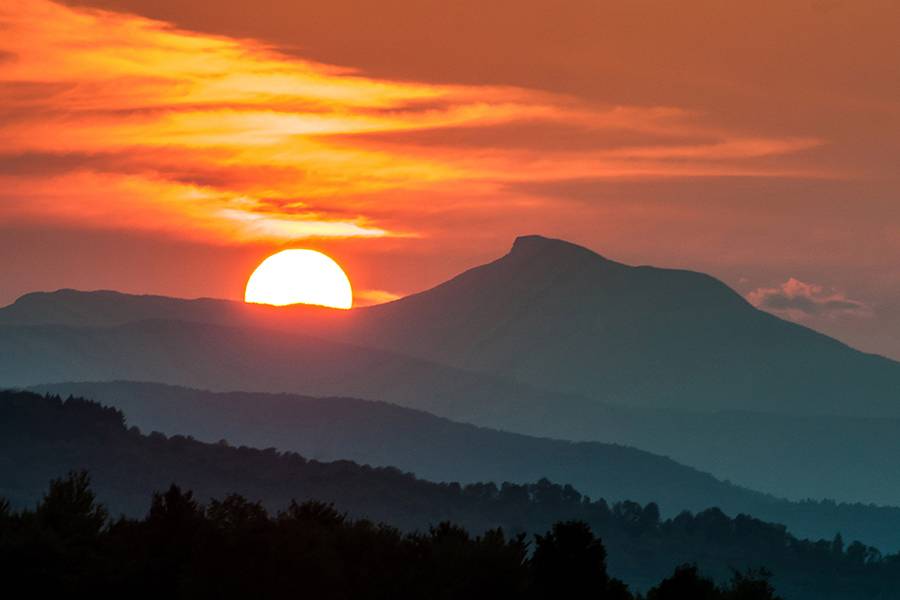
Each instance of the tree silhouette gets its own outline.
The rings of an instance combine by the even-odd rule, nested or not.
[[[542,598],[565,597],[606,598],[618,597],[624,590],[624,586],[618,585],[612,586],[607,571],[605,548],[586,523],[577,521],[555,523],[550,533],[535,536],[535,548],[531,563],[534,579],[535,594]]]
[[[721,600],[722,595],[712,580],[702,577],[695,565],[684,565],[677,568],[672,576],[664,580],[657,586],[649,590],[646,600]]]
[[[63,478],[51,480],[48,491],[37,508],[35,515],[40,526],[52,532],[66,543],[86,542],[95,538],[104,527],[108,519],[108,514],[105,508],[96,502],[96,497],[90,487],[90,478],[86,471],[76,471]]]

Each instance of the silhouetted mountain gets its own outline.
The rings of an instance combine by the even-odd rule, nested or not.
[[[660,520],[657,506],[626,502],[610,507],[603,500],[589,501],[571,487],[556,486],[545,480],[532,485],[432,484],[391,469],[374,469],[349,462],[321,463],[292,454],[200,442],[185,437],[147,436],[125,428],[122,413],[77,398],[66,401],[24,393],[0,392],[0,495],[11,499],[16,508],[37,504],[52,473],[87,467],[92,475],[99,500],[117,511],[140,515],[148,509],[151,491],[167,489],[172,481],[196,492],[196,499],[205,503],[210,497],[225,498],[233,491],[271,508],[286,508],[290,499],[334,502],[338,510],[408,528],[421,528],[449,519],[477,532],[501,525],[507,531],[546,531],[554,521],[582,520],[600,535],[609,552],[609,573],[645,590],[670,573],[676,565],[691,562],[720,580],[729,577],[731,568],[767,567],[775,572],[775,585],[790,599],[807,600],[896,598],[898,556],[885,557],[862,544],[844,545],[842,541],[800,542],[781,527],[743,516],[732,519],[715,509],[694,515],[686,512],[671,520]],[[100,528],[102,514],[82,502],[77,479],[58,484],[24,525],[42,527],[43,537],[21,547],[30,552],[49,547],[57,550],[41,558],[58,559],[73,539],[82,545],[66,556],[90,561],[93,550],[89,540]],[[242,525],[261,508],[232,497],[210,514],[229,519],[234,535],[260,529]],[[165,508],[183,510],[189,499],[171,491],[157,506],[150,519],[162,518]],[[10,531],[9,543],[20,543],[24,531],[11,529],[8,508],[1,506],[2,531]],[[125,524],[115,529],[128,542],[136,532]],[[186,532],[189,522],[182,519],[170,532]],[[111,569],[112,582],[123,572]],[[61,567],[80,571],[63,560]],[[322,517],[333,513],[317,508]],[[67,522],[66,514],[81,520]],[[131,550],[144,546],[126,543]],[[321,545],[306,550],[316,554]]]
[[[698,410],[737,409],[798,414],[834,414],[860,416],[900,416],[900,364],[882,357],[861,353],[821,334],[758,310],[721,282],[703,273],[618,264],[575,244],[534,236],[518,237],[510,253],[499,260],[468,271],[428,291],[364,310],[365,318],[353,333],[373,345],[459,367],[501,374],[536,386],[628,405]]]
[[[0,385],[12,386],[75,380],[133,380],[156,381],[222,391],[239,390],[351,396],[394,403],[464,422],[542,437],[613,442],[640,447],[762,491],[793,498],[824,497],[900,505],[900,475],[891,463],[896,418],[900,418],[900,365],[884,358],[863,354],[827,337],[757,310],[722,283],[701,273],[621,265],[573,244],[529,235],[518,239],[508,256],[469,271],[436,288],[386,305],[343,311],[300,306],[277,308],[214,300],[183,300],[109,292],[30,294],[0,312]]]
[[[160,319],[255,327],[299,333],[392,352],[466,370],[486,372],[545,390],[622,405],[690,410],[734,409],[807,415],[820,414],[900,417],[900,363],[860,352],[830,338],[756,309],[723,283],[707,275],[688,271],[622,265],[572,243],[535,236],[518,237],[510,253],[494,262],[470,270],[430,290],[386,304],[347,311],[298,306],[279,309],[206,299],[186,301],[150,296],[130,296],[109,292],[81,293],[66,289],[52,294],[30,294],[0,311],[0,324],[105,326]],[[564,418],[554,420],[558,429],[583,427],[585,419],[579,416],[577,425]]]
[[[316,398],[284,394],[216,393],[149,383],[112,382],[37,386],[36,391],[87,397],[122,411],[131,425],[169,435],[189,435],[210,443],[224,438],[235,444],[297,452],[309,458],[324,461],[344,459],[374,466],[393,466],[433,481],[455,481],[463,483],[482,481],[525,483],[545,478],[570,484],[593,497],[658,503],[664,516],[718,506],[729,514],[747,514],[787,525],[791,532],[801,537],[831,537],[837,530],[850,539],[862,539],[885,550],[900,549],[900,508],[812,502],[792,503],[725,483],[672,460],[627,447],[593,442],[579,443],[529,437],[457,423],[425,413],[385,403],[345,398]]]
[[[230,301],[213,299],[202,299],[188,300],[148,295],[132,295],[106,290],[86,293],[70,289],[63,289],[52,293],[36,292],[24,295],[11,305],[0,309],[0,324],[21,326],[54,324],[81,327],[121,325],[141,320],[166,319],[184,321],[230,323],[239,318],[241,305]]]
[[[22,326],[57,325],[76,327],[114,327],[142,321],[172,321],[211,324],[233,327],[252,327],[283,331],[291,331],[312,335],[336,334],[351,327],[360,313],[359,309],[343,310],[301,304],[278,307],[208,298],[187,299],[153,295],[133,295],[110,290],[85,291],[61,289],[53,292],[32,292],[19,297],[14,303],[0,309],[0,325]]]

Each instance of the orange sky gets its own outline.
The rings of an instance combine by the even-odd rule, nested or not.
[[[6,0],[0,14],[0,303],[33,289],[101,287],[185,296],[240,297],[245,278],[262,257],[285,246],[322,248],[345,265],[363,304],[419,290],[504,251],[518,233],[541,233],[570,239],[626,262],[695,268],[717,274],[758,304],[872,350],[900,356],[900,47],[900,9],[890,0],[846,2],[827,0],[744,3],[580,0],[320,2],[284,0],[86,0],[66,5],[40,0]]]

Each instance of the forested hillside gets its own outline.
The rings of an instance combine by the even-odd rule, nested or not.
[[[292,504],[272,517],[261,504],[234,494],[203,506],[190,493],[172,485],[165,493],[155,494],[146,518],[108,521],[106,509],[97,502],[84,471],[51,482],[49,490],[35,510],[13,511],[0,500],[0,567],[6,587],[26,587],[39,597],[82,595],[96,597],[160,598],[264,598],[307,597],[348,600],[372,599],[471,598],[547,599],[585,597],[601,600],[635,600],[624,583],[608,575],[605,548],[586,523],[578,521],[558,522],[545,534],[509,536],[497,528],[475,537],[453,523],[443,522],[425,532],[404,533],[389,525],[350,519],[329,505],[314,501]],[[698,573],[696,567],[681,566],[646,594],[649,600],[778,600],[764,570],[735,573],[729,583],[719,585]]]
[[[791,502],[728,483],[662,456],[622,445],[593,442],[578,443],[527,436],[459,423],[395,405],[352,398],[320,398],[296,395],[241,392],[219,393],[151,383],[111,382],[107,383],[77,383],[37,386],[38,391],[89,398],[123,411],[130,425],[171,435],[189,435],[211,443],[224,438],[233,444],[298,452],[308,458],[329,461],[344,459],[374,466],[393,466],[432,481],[480,482],[484,481],[526,483],[545,478],[570,484],[589,496],[659,504],[662,515],[671,517],[683,510],[699,511],[715,505],[730,515],[744,513],[787,525],[791,533],[800,537],[831,537],[838,531],[853,539],[863,539],[889,553],[900,549],[900,508],[822,501]],[[701,436],[700,427],[691,428],[672,414],[668,420],[691,434],[685,445]],[[606,425],[612,431],[616,424],[628,427],[628,421],[611,417]],[[729,432],[743,444],[734,428],[725,425],[719,435],[724,439]],[[769,453],[799,452],[800,448],[776,446]],[[726,452],[716,445],[719,457]],[[776,429],[770,422],[767,431]],[[746,417],[751,425],[758,422]]]
[[[85,468],[92,474],[99,500],[109,505],[112,514],[146,515],[153,491],[167,490],[173,482],[193,491],[200,502],[237,493],[274,511],[289,506],[292,499],[325,501],[354,517],[382,521],[407,531],[424,530],[449,520],[479,534],[500,526],[510,535],[545,532],[556,522],[578,520],[588,524],[609,550],[609,573],[637,589],[648,590],[683,563],[696,563],[704,573],[720,581],[728,580],[733,569],[768,568],[774,573],[773,581],[784,597],[799,600],[890,598],[900,586],[897,556],[886,557],[860,543],[845,544],[841,540],[803,541],[788,534],[783,527],[745,516],[729,517],[716,509],[661,520],[657,505],[623,502],[610,505],[602,499],[589,499],[571,487],[543,481],[528,485],[433,484],[392,469],[375,469],[348,462],[318,463],[294,454],[199,442],[185,437],[146,436],[134,429],[125,429],[123,413],[83,400],[7,392],[0,394],[0,496],[8,498],[14,508],[29,508],[41,501],[47,481],[72,470]]]

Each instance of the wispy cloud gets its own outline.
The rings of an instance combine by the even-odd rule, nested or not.
[[[756,289],[748,294],[748,300],[759,308],[780,314],[794,320],[801,320],[819,317],[832,319],[843,316],[862,316],[867,317],[873,314],[871,307],[863,302],[849,298],[844,294],[817,284],[807,283],[795,278],[791,278],[777,287]]]
[[[354,290],[354,306],[365,306],[385,303],[400,299],[402,295],[384,290],[372,289],[367,290]]]
[[[379,80],[352,71],[278,53],[262,43],[174,29],[163,23],[129,15],[71,9],[45,0],[9,0],[0,9],[0,137],[0,216],[8,221],[71,223],[92,227],[132,228],[209,239],[286,241],[300,238],[409,236],[421,233],[412,215],[422,211],[421,203],[459,197],[462,185],[481,201],[487,195],[502,203],[509,184],[573,179],[731,176],[817,176],[821,173],[795,165],[773,165],[759,159],[803,153],[824,143],[818,138],[750,136],[704,124],[703,116],[678,107],[594,106],[567,96],[512,87],[446,85]],[[571,144],[546,143],[556,134],[582,141]]]

